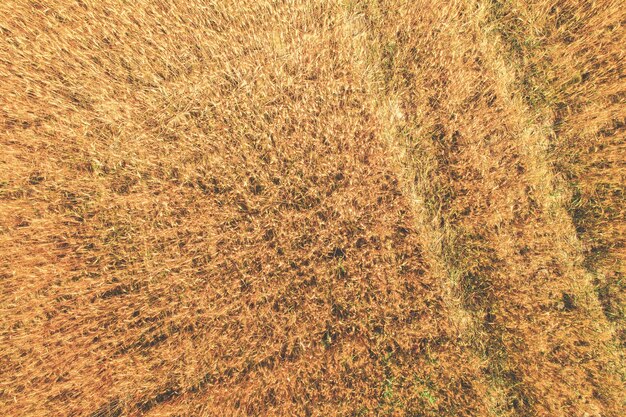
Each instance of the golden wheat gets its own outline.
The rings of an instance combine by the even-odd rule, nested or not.
[[[141,416],[299,415],[480,416],[622,416],[626,407],[625,382],[624,193],[625,176],[623,51],[626,10],[619,1],[364,0],[360,1],[168,1],[10,0],[0,6],[0,414],[10,416]]]

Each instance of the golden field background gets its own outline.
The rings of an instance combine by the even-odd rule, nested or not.
[[[125,416],[622,416],[626,414],[626,285],[625,281],[626,87],[624,70],[626,8],[621,1],[409,0],[44,1],[7,0],[0,7],[0,416]]]

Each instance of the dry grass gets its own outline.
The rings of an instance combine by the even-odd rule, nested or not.
[[[622,416],[626,408],[624,364],[624,113],[623,49],[625,8],[617,1],[483,1],[479,0],[297,1],[7,1],[0,6],[0,412],[9,416],[339,415],[440,416]]]

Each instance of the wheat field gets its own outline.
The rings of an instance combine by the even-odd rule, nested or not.
[[[620,0],[5,0],[0,3],[0,416],[532,416],[621,417],[626,415],[626,31],[626,5]]]

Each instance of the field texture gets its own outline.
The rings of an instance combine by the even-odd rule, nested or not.
[[[507,416],[624,417],[626,411],[626,6],[622,0],[183,0],[5,0],[0,3],[0,416],[55,416]]]

